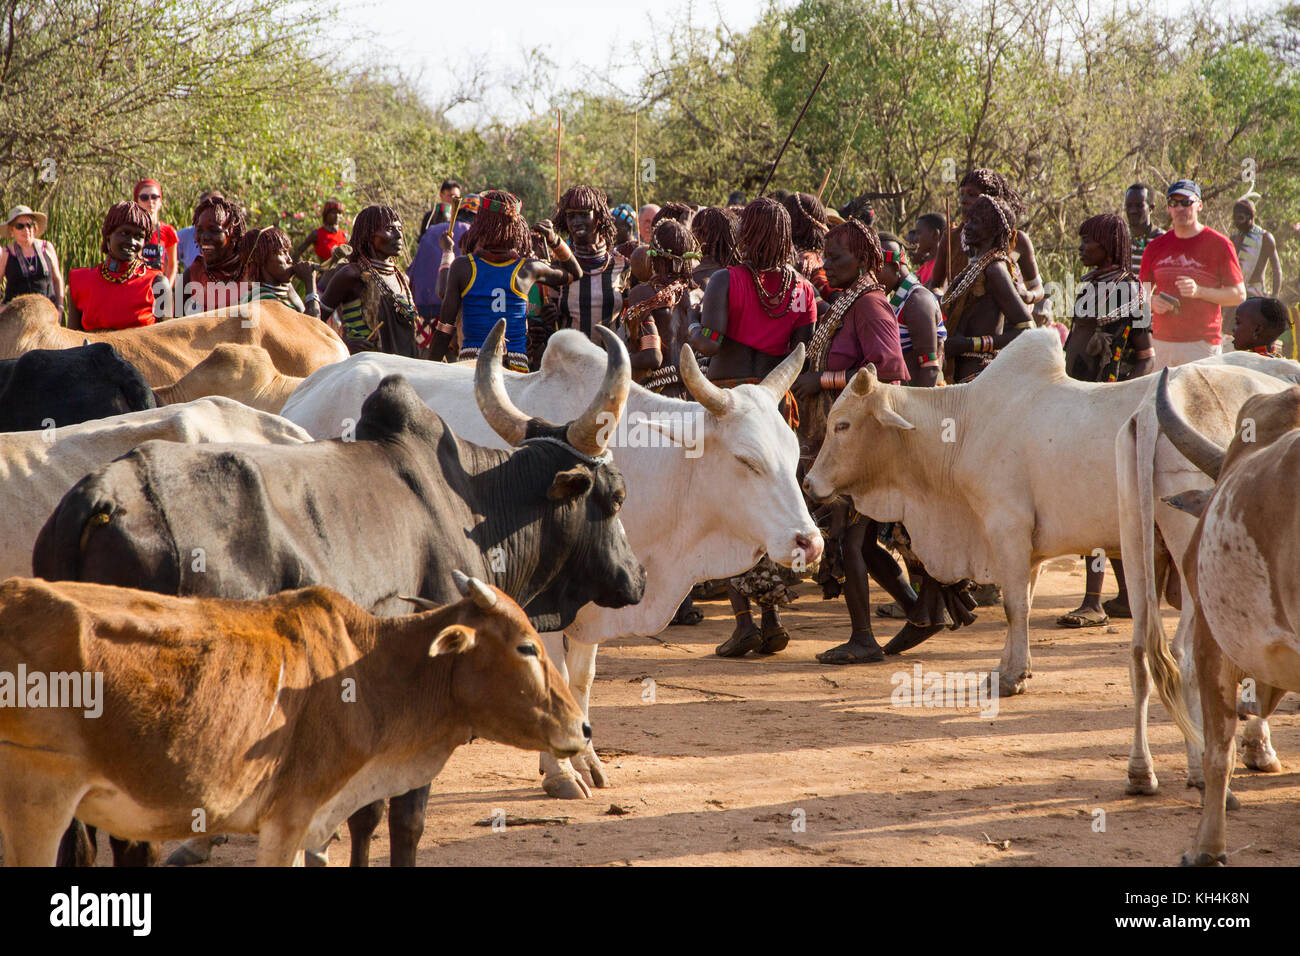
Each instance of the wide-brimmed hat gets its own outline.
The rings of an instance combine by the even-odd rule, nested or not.
[[[10,225],[21,216],[30,216],[36,221],[35,238],[40,237],[46,229],[47,217],[44,213],[36,212],[26,205],[18,205],[10,209],[2,228],[5,238],[14,238],[14,233]]]

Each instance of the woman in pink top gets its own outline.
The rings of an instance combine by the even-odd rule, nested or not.
[[[718,270],[709,279],[702,304],[701,321],[690,327],[689,344],[710,359],[708,378],[722,388],[760,381],[802,343],[808,343],[817,316],[813,286],[792,267],[793,249],[790,215],[783,205],[769,198],[757,198],[744,208],[737,238],[740,265]],[[715,650],[720,657],[739,657],[752,650],[765,655],[782,650],[790,638],[780,622],[776,607],[794,600],[794,576],[765,556],[754,569],[729,581],[728,590],[737,624],[732,636]],[[791,394],[781,405],[792,428],[798,425],[798,410]],[[762,630],[752,621],[750,596],[762,606]]]

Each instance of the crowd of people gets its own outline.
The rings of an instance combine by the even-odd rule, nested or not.
[[[688,397],[676,364],[688,345],[711,381],[724,388],[760,381],[802,344],[807,362],[781,405],[807,467],[821,448],[829,407],[858,370],[873,364],[879,381],[926,388],[972,381],[1024,330],[1051,322],[1051,304],[1025,224],[1027,205],[1003,174],[975,168],[959,183],[957,220],[930,211],[915,218],[903,236],[878,229],[874,209],[864,197],[830,209],[815,194],[779,191],[750,200],[734,192],[723,205],[703,207],[675,200],[635,209],[586,184],[567,189],[548,218],[529,224],[515,195],[495,188],[469,194],[454,178],[442,182],[438,202],[424,218],[406,269],[407,230],[394,208],[377,204],[360,209],[347,230],[343,203],[326,202],[318,225],[296,242],[278,227],[250,228],[240,204],[214,190],[200,195],[188,226],[178,231],[162,220],[163,188],[147,178],[104,216],[100,264],[71,271],[65,284],[44,214],[16,205],[3,225],[9,242],[0,249],[5,301],[28,292],[50,297],[70,329],[114,330],[252,300],[270,299],[331,324],[352,352],[374,350],[434,361],[473,359],[498,320],[507,320],[505,364],[519,373],[537,369],[548,338],[560,329],[614,328],[627,343],[636,382],[670,397]],[[1238,348],[1276,355],[1290,317],[1278,296],[1283,279],[1275,239],[1256,223],[1256,208],[1248,197],[1235,205],[1231,238],[1204,224],[1199,184],[1179,179],[1165,189],[1169,231],[1154,225],[1156,190],[1137,182],[1123,194],[1123,212],[1092,216],[1078,226],[1081,276],[1063,342],[1067,375],[1090,382],[1117,382],[1219,353],[1227,330]],[[822,510],[831,542],[818,577],[826,595],[844,594],[853,626],[847,642],[819,656],[824,663],[862,663],[913,646],[943,627],[969,623],[974,605],[997,600],[994,586],[981,593],[930,579],[914,559],[900,566],[885,545],[908,554],[905,528],[879,525],[841,502]],[[717,654],[777,653],[789,642],[779,612],[794,596],[795,574],[768,559],[725,584],[737,623]],[[1096,626],[1128,613],[1121,572],[1117,599],[1100,602],[1104,572],[1089,561],[1084,601],[1057,621],[1064,627]],[[883,649],[873,636],[868,578],[894,598],[882,611],[908,621]],[[689,625],[702,619],[688,598],[675,620]],[[919,607],[948,609],[927,620]]]

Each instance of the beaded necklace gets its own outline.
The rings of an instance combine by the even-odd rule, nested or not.
[[[127,269],[120,273],[109,270],[107,262],[102,262],[99,267],[101,276],[108,282],[122,284],[146,274],[148,269],[142,259],[133,259]]]
[[[773,294],[766,291],[760,279],[760,272],[745,262],[745,267],[748,271],[758,297],[760,306],[769,318],[778,319],[789,313],[793,298],[790,294],[795,280],[795,273],[792,267],[785,265],[779,267],[783,281],[777,292]]]

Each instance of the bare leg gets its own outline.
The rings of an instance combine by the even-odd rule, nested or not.
[[[750,599],[729,582],[727,589],[728,595],[736,621],[736,625],[731,636],[714,650],[716,654],[723,657],[740,657],[752,650],[757,650],[762,642],[760,629],[753,623]]]
[[[850,618],[852,630],[848,641],[817,655],[817,661],[826,664],[872,663],[884,661],[884,652],[875,639],[870,622],[870,600],[867,561],[864,553],[869,535],[874,536],[876,524],[862,517],[845,528],[842,539],[842,558],[845,574],[844,595]]]

